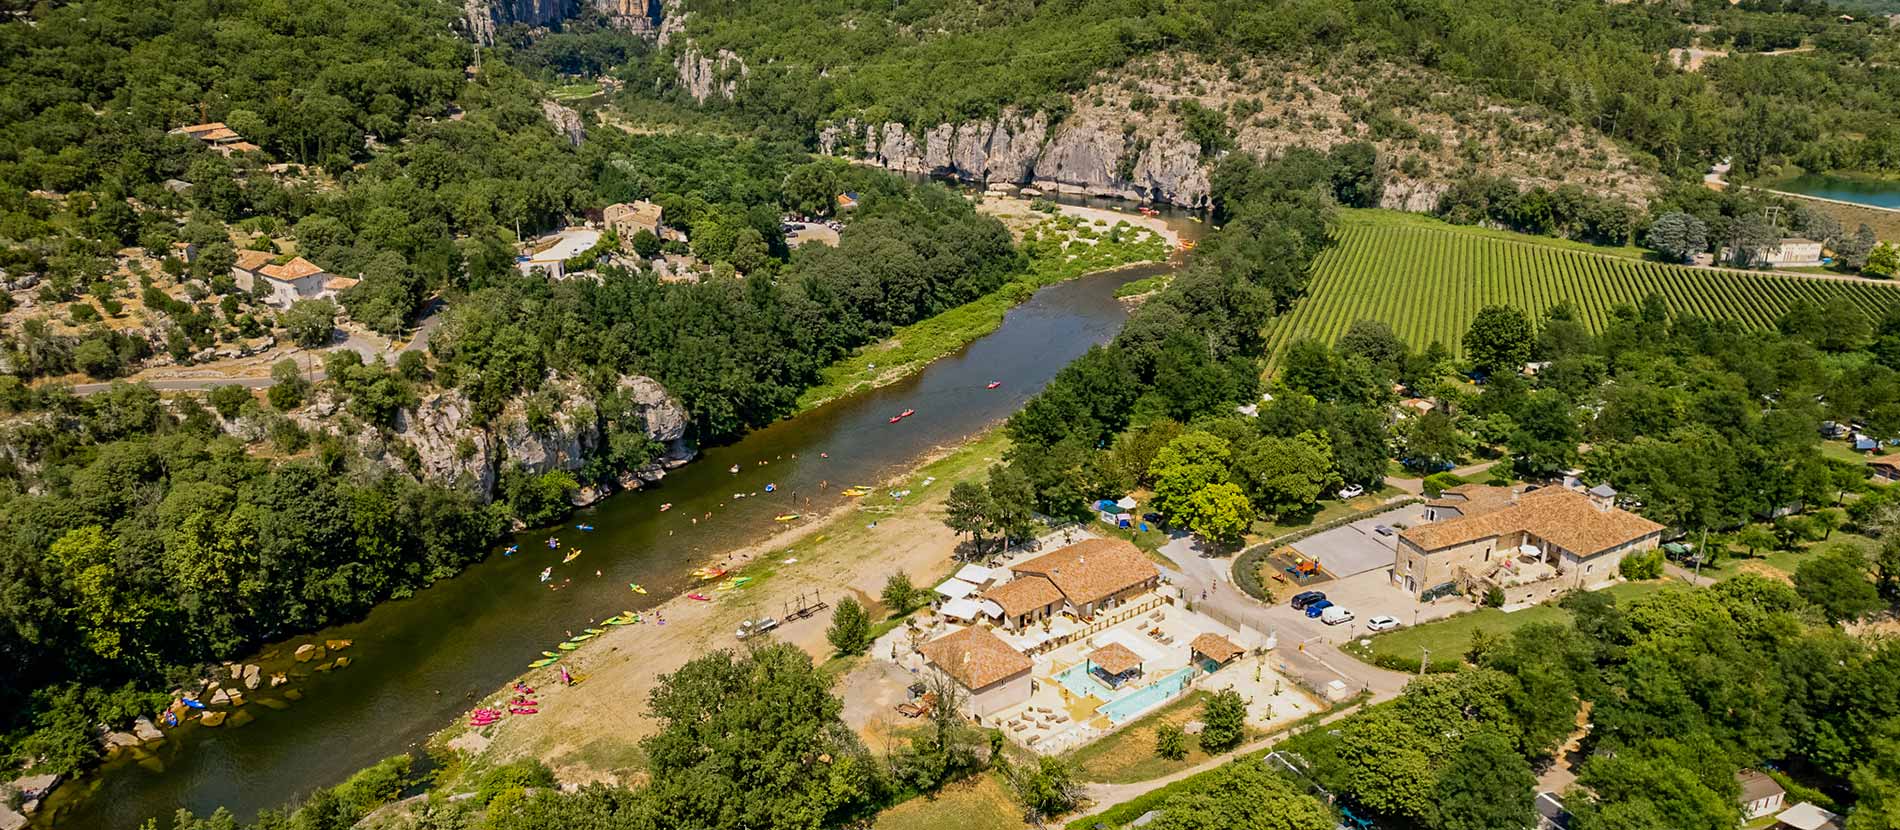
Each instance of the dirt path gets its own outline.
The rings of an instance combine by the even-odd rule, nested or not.
[[[728,591],[705,590],[712,603],[677,597],[646,614],[647,623],[610,629],[562,662],[583,683],[563,688],[556,667],[531,672],[520,679],[540,691],[541,712],[531,717],[514,717],[481,731],[457,724],[439,735],[449,746],[471,752],[483,763],[538,756],[565,782],[634,781],[642,764],[636,743],[657,730],[658,724],[644,716],[645,702],[661,676],[712,650],[741,648],[733,633],[742,620],[758,616],[781,616],[786,603],[813,593],[834,606],[844,595],[855,594],[861,602],[873,601],[890,574],[901,569],[922,587],[954,571],[953,554],[959,538],[942,524],[942,504],[953,482],[973,475],[1000,458],[1004,441],[993,432],[955,450],[942,452],[899,479],[914,489],[925,475],[939,479],[916,500],[894,503],[862,503],[839,509],[821,520],[724,557],[729,566],[756,563],[742,572],[755,578],[743,589]],[[817,662],[831,656],[825,637],[831,614],[826,611],[782,625],[773,637],[805,649]]]

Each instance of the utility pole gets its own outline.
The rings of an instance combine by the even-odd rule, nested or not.
[[[1421,678],[1425,675],[1429,660],[1430,648],[1421,645],[1421,667],[1418,674]]]
[[[1696,552],[1696,565],[1692,582],[1692,586],[1699,586],[1699,574],[1700,568],[1705,560],[1707,553],[1706,549],[1707,535],[1707,530],[1705,526],[1702,532],[1701,542]]]

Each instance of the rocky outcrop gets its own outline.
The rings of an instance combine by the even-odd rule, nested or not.
[[[1408,179],[1392,177],[1385,181],[1380,197],[1380,208],[1416,212],[1435,212],[1443,196],[1449,189],[1449,183],[1443,181]]]
[[[577,147],[583,143],[585,136],[584,124],[578,112],[552,100],[544,100],[541,105],[544,116],[554,130],[568,140],[570,144]]]
[[[918,134],[901,124],[890,122],[860,126],[855,120],[824,128],[819,135],[819,148],[826,154],[856,157],[899,172],[951,176],[968,181],[1031,184],[1052,191],[1165,202],[1190,207],[1204,207],[1209,201],[1209,179],[1197,145],[1179,136],[1165,135],[1143,141],[1131,141],[1122,131],[1083,123],[1065,123],[1052,129],[1041,113],[1026,117],[1008,114],[995,119],[936,125]]]
[[[680,51],[674,61],[680,86],[697,103],[702,104],[716,95],[724,100],[731,100],[736,94],[740,83],[749,73],[749,68],[736,53],[722,49],[710,58],[693,47],[689,46]]]
[[[473,428],[473,405],[456,389],[428,395],[414,409],[398,411],[394,422],[393,436],[411,445],[419,460],[421,479],[439,483],[464,485],[486,495],[493,492],[499,459],[497,444],[487,430]]]
[[[665,20],[666,9],[660,0],[464,0],[463,7],[464,24],[471,39],[483,45],[493,45],[497,29],[509,25],[550,26],[589,11],[600,14],[615,28],[639,34],[650,35],[659,31]]]

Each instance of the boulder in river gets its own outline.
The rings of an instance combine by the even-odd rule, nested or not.
[[[4,802],[0,802],[0,830],[23,830],[28,824],[27,817]]]
[[[304,644],[297,647],[294,653],[295,660],[300,663],[308,662],[316,656],[317,647],[312,644]]]
[[[148,717],[141,716],[134,721],[133,733],[143,742],[151,742],[163,739],[163,734]]]
[[[339,669],[347,667],[351,663],[351,658],[344,656],[339,656],[334,663],[334,667]]]
[[[104,736],[103,742],[108,751],[116,750],[121,748],[135,746],[140,742],[138,737],[132,733],[120,731],[111,731]]]
[[[230,694],[225,690],[220,688],[215,691],[207,703],[210,705],[222,705],[230,702]]]
[[[220,726],[224,723],[228,713],[221,711],[208,711],[203,714],[200,721],[204,726],[211,727],[216,727]]]
[[[345,649],[353,645],[353,640],[345,639],[334,639],[325,641],[325,646],[328,651],[337,651]]]
[[[287,674],[280,672],[270,675],[269,686],[273,688],[283,685],[289,682]]]

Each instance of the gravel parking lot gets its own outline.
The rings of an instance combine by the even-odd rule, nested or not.
[[[1370,571],[1392,566],[1397,536],[1380,536],[1374,529],[1383,524],[1396,530],[1399,526],[1413,526],[1424,523],[1421,505],[1412,505],[1379,514],[1342,527],[1320,533],[1295,542],[1291,546],[1307,557],[1317,560],[1324,569],[1336,579],[1342,579]]]

